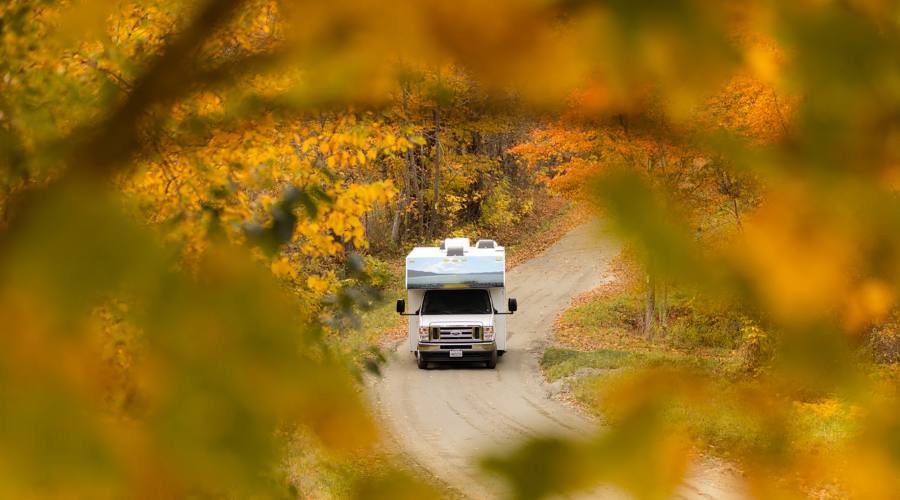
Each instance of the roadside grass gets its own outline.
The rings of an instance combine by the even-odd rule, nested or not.
[[[601,349],[585,352],[551,347],[544,352],[541,363],[544,369],[545,376],[552,381],[571,376],[582,370],[619,370],[629,368],[649,368],[665,366],[697,370],[712,371],[718,368],[717,362],[711,359],[666,352],[648,352]]]
[[[379,351],[393,341],[404,337],[406,333],[404,318],[398,315],[395,310],[395,303],[397,299],[405,297],[403,278],[404,259],[394,258],[387,260],[368,255],[365,259],[366,270],[372,279],[372,284],[379,292],[380,297],[366,309],[356,312],[353,320],[343,328],[330,330],[329,343],[346,356],[360,369],[374,370],[381,359]]]
[[[638,328],[641,309],[641,299],[637,293],[619,293],[600,300],[585,300],[568,311],[565,319],[572,324],[585,328],[617,330],[621,332],[629,332]]]
[[[614,424],[620,419],[619,410],[609,402],[609,394],[639,371],[664,368],[693,371],[712,381],[708,391],[716,396],[702,401],[674,399],[668,400],[661,408],[660,418],[667,427],[684,430],[694,440],[705,445],[709,453],[723,458],[755,456],[785,447],[803,453],[835,452],[857,435],[859,416],[849,405],[833,398],[824,398],[811,402],[783,401],[788,413],[779,417],[789,424],[780,436],[772,436],[765,425],[772,416],[763,411],[752,413],[744,403],[748,393],[758,392],[760,388],[756,381],[734,378],[731,366],[718,360],[687,355],[606,350],[583,352],[551,348],[546,351],[541,363],[549,380],[566,380],[571,397],[590,413]]]
[[[357,350],[370,352],[372,348],[379,348],[383,347],[392,340],[395,340],[406,335],[406,318],[397,314],[395,309],[396,299],[405,298],[406,292],[397,274],[397,279],[381,291],[381,300],[374,304],[372,308],[359,314],[359,326],[343,335],[355,338],[358,343]]]
[[[664,334],[658,324],[652,341],[648,341],[640,333],[643,323],[643,292],[636,284],[617,281],[577,298],[572,306],[556,322],[556,338],[560,344],[579,350],[590,350],[604,348],[616,348],[632,350],[658,350],[663,348],[676,352],[687,352],[713,356],[721,356],[740,347],[742,319],[740,314],[730,309],[728,305],[704,299],[697,295],[679,290],[673,290],[669,292]]]
[[[717,384],[716,389],[721,397],[709,400],[699,407],[676,400],[667,401],[659,416],[666,427],[685,431],[692,438],[707,445],[712,453],[721,457],[746,454],[757,450],[767,441],[759,416],[745,411],[740,407],[733,404],[736,389],[724,384]],[[590,413],[609,423],[616,423],[621,420],[620,409],[609,402],[609,395],[638,370],[664,366],[685,366],[691,369],[714,369],[707,360],[698,362],[688,357],[679,359],[669,355],[658,356],[616,351],[613,367],[601,372],[573,378],[568,381],[568,388],[574,400]],[[547,373],[577,373],[577,369],[573,371],[571,367],[560,371],[552,364],[547,363]],[[582,367],[597,368],[595,364],[589,363]],[[590,358],[579,355],[576,359],[584,360]]]
[[[643,375],[655,373],[687,373],[702,381],[701,396],[663,396],[655,410],[663,426],[691,437],[705,454],[741,461],[749,457],[771,456],[794,457],[827,457],[840,461],[863,431],[860,411],[835,394],[802,395],[776,391],[767,382],[767,368],[748,370],[742,331],[745,320],[725,304],[703,299],[680,290],[669,290],[669,312],[665,333],[656,333],[652,339],[642,337],[643,294],[638,281],[621,278],[576,299],[556,322],[554,344],[542,354],[541,365],[545,376],[550,382],[563,383],[563,396],[611,425],[627,417],[621,405],[621,388],[633,389],[632,382]],[[887,379],[886,386],[900,387],[897,370],[872,365],[872,376]],[[800,491],[815,491],[828,485],[804,483],[801,477],[780,477],[776,470],[770,472],[780,480],[800,485]]]

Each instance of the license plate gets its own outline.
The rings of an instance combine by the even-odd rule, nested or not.
[[[460,349],[451,349],[449,352],[449,357],[454,358],[459,358],[463,357],[463,351]]]

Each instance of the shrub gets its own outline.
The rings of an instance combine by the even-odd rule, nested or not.
[[[396,280],[396,273],[390,267],[388,263],[376,257],[370,255],[365,257],[365,268],[371,279],[370,284],[374,287],[381,290],[389,287],[392,282]]]
[[[506,182],[501,182],[490,193],[485,200],[482,206],[481,211],[480,222],[484,225],[490,228],[495,229],[508,226],[514,222],[516,215],[512,209],[512,200]]]

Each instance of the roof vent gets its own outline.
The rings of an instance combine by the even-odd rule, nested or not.
[[[486,240],[478,240],[476,244],[476,248],[495,248],[497,247],[497,243],[493,240],[488,239]]]
[[[448,256],[463,256],[466,250],[469,246],[469,242],[468,238],[449,238],[444,241],[444,247],[446,250]]]

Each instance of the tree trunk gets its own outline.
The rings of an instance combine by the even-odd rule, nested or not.
[[[441,121],[440,106],[436,105],[434,109],[434,127],[435,149],[435,160],[433,182],[433,210],[432,237],[439,231],[440,217],[440,172],[442,160],[442,148],[440,132],[441,132]]]
[[[406,205],[403,210],[407,214],[411,214],[413,221],[408,226],[416,225],[416,234],[419,239],[424,238],[425,234],[424,222],[425,220],[425,203],[421,188],[420,178],[420,174],[416,158],[416,151],[410,147],[405,153],[405,157],[407,168],[406,176],[407,186],[407,192]],[[410,92],[409,84],[403,85],[402,100],[402,106],[406,125],[409,126],[409,120],[408,99]],[[418,148],[418,158],[423,157],[421,144]],[[407,135],[407,140],[411,139]]]
[[[719,190],[724,192],[730,199],[732,204],[732,213],[734,216],[738,232],[741,233],[743,232],[740,210],[738,203],[738,199],[740,196],[740,188],[737,184],[728,174],[724,168],[720,168],[719,171],[720,172],[722,188]]]
[[[741,220],[740,209],[739,209],[737,196],[732,197],[732,202],[733,212],[735,217],[737,229],[739,233],[743,233],[742,221]]]
[[[418,213],[418,234],[420,239],[424,239],[426,235],[425,230],[425,217],[426,207],[424,197],[422,193],[419,175],[419,165],[415,160],[413,163],[414,170],[413,168],[414,189],[416,194]],[[418,155],[419,161],[424,163],[425,156],[422,145],[419,145],[418,150]]]
[[[645,312],[644,317],[643,334],[646,339],[650,340],[653,334],[654,318],[656,308],[655,301],[655,281],[652,273],[647,273],[647,282],[645,302]]]
[[[391,229],[390,241],[392,246],[396,246],[399,244],[400,234],[401,213],[403,209],[401,204],[398,203],[396,208],[394,212]]]
[[[404,195],[405,203],[398,203],[392,224],[391,237],[392,244],[396,245],[400,242],[401,224],[409,213],[409,209],[413,204],[413,181],[416,175],[412,149],[408,148],[404,153],[406,167],[403,171],[403,175],[405,191]],[[402,88],[402,107],[404,124],[409,127],[408,104],[409,88],[408,84],[404,84]],[[408,135],[406,140],[411,140]]]
[[[370,225],[369,216],[370,211],[366,211],[363,215],[363,232],[365,241],[372,242],[372,233]]]
[[[659,329],[662,334],[666,334],[668,326],[668,281],[663,280],[661,284],[661,298],[659,306]]]

